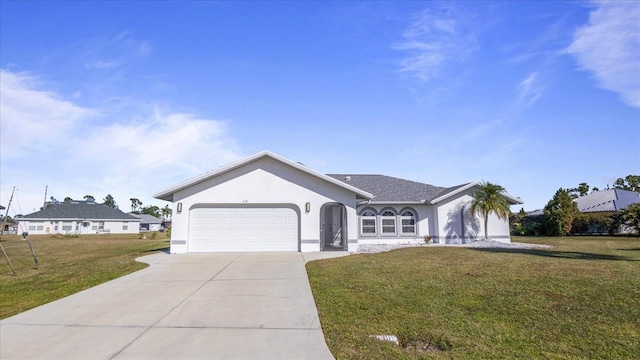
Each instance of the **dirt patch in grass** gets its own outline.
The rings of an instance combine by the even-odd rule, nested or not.
[[[430,334],[424,334],[420,335],[414,334],[410,335],[400,334],[398,338],[399,345],[406,351],[410,353],[422,353],[424,352],[429,353],[446,351],[451,350],[452,346],[451,342],[448,339]]]

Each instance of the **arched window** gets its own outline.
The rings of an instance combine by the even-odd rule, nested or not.
[[[382,235],[392,235],[396,234],[396,213],[389,209],[382,211],[381,215],[381,219]]]
[[[360,218],[360,222],[361,234],[364,236],[375,236],[377,233],[377,219],[376,215],[374,211],[369,209],[365,209],[361,214]]]
[[[403,210],[401,214],[401,235],[416,235],[416,218],[415,213],[411,210]]]

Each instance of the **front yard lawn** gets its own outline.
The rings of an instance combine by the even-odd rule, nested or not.
[[[130,235],[103,234],[105,235],[84,235],[77,237],[29,236],[39,261],[39,270],[34,269],[34,261],[26,241],[15,235],[2,237],[2,244],[18,274],[13,275],[10,267],[3,255],[0,255],[0,320],[8,317],[135,271],[144,268],[147,264],[136,262],[135,258],[150,254],[168,248],[169,244],[168,239],[164,234],[157,234],[157,239],[151,239],[151,233],[148,240],[141,240],[137,234]]]
[[[640,238],[603,237],[526,238],[516,237],[514,241],[553,245],[552,249],[497,249],[438,247],[407,248],[379,254],[362,254],[307,263],[307,269],[327,344],[337,359],[455,358],[509,359],[514,358],[584,359],[607,359],[640,358]],[[395,335],[401,345],[376,339],[371,335]]]

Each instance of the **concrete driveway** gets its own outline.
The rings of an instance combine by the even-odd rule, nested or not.
[[[151,264],[148,268],[62,299],[0,321],[0,359],[292,359],[333,359],[325,343],[304,265],[306,260],[347,254],[346,253],[246,253],[169,255],[164,253],[147,256],[138,260]]]

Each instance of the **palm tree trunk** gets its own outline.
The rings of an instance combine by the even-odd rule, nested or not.
[[[488,235],[488,218],[489,214],[487,212],[484,217],[484,224],[485,240],[489,240]]]

